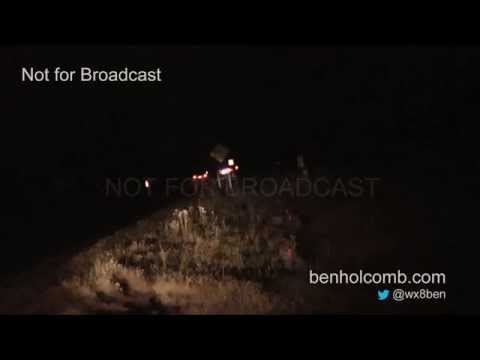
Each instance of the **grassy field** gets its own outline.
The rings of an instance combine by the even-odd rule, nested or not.
[[[319,271],[357,271],[361,269],[372,271],[419,270],[420,264],[430,264],[434,235],[426,222],[425,208],[413,203],[399,191],[384,187],[372,198],[333,198],[269,196],[239,192],[234,196],[226,196],[213,190],[199,197],[185,199],[109,236],[98,240],[94,245],[70,258],[50,258],[32,270],[1,282],[0,313],[41,314],[278,314],[319,313],[401,313],[415,311],[410,307],[396,307],[392,304],[379,305],[375,297],[376,287],[314,286],[308,284],[308,269]],[[430,308],[417,311],[443,312],[443,308]]]

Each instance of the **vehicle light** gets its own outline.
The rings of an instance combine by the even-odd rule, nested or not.
[[[235,162],[234,164],[234,159],[229,159],[228,162],[228,166],[234,166]]]
[[[228,168],[224,168],[220,170],[219,169],[219,173],[222,175],[226,175],[232,172],[233,171],[232,169],[227,167]]]
[[[235,167],[236,172],[238,169],[239,171],[239,166],[237,164]]]
[[[146,188],[149,188],[150,186],[150,184],[148,180],[145,180],[144,183]]]

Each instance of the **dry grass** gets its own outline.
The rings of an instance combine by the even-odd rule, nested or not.
[[[34,271],[26,278],[12,280],[8,286],[0,283],[0,313],[89,314],[272,314],[351,311],[354,299],[338,290],[308,286],[305,263],[319,271],[365,267],[372,258],[375,263],[390,252],[394,252],[396,243],[387,236],[389,218],[379,210],[376,202],[305,199],[290,200],[287,207],[283,199],[242,194],[226,198],[218,194],[178,204],[176,208],[166,209],[99,241],[93,246],[71,259],[48,264]],[[300,209],[311,217],[301,224],[295,208]]]
[[[31,284],[13,286],[11,298],[17,299],[14,303],[0,305],[1,313],[92,314],[128,314],[135,313],[158,314],[261,314],[294,312],[293,300],[265,290],[263,284],[280,272],[289,271],[302,264],[296,253],[295,226],[284,213],[282,205],[272,198],[267,200],[239,195],[233,198],[225,198],[217,195],[187,203],[183,206],[156,214],[132,226],[99,241],[95,245],[71,259],[60,268],[56,268],[56,275],[38,289],[33,289]]]

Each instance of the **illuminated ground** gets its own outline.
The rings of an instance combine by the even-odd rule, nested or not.
[[[433,234],[426,223],[428,217],[417,215],[426,209],[412,206],[412,202],[398,191],[388,191],[384,189],[375,198],[337,199],[264,197],[247,193],[228,198],[217,193],[201,198],[185,199],[105,238],[71,258],[51,257],[33,270],[8,279],[2,285],[1,313],[93,314],[273,314],[320,313],[401,313],[415,311],[444,312],[445,306],[414,307],[390,303],[379,303],[376,297],[377,287],[358,286],[308,285],[308,270],[323,271],[357,271],[361,269],[372,271],[393,271],[399,268],[405,271],[429,270]]]

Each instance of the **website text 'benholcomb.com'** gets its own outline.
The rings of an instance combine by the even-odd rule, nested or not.
[[[376,272],[374,273],[361,270],[358,272],[344,272],[342,269],[337,272],[327,273],[317,273],[311,270],[309,272],[309,283],[313,285],[320,284],[327,284],[336,285],[340,284],[359,285],[365,284],[366,285],[390,284],[399,285],[411,284],[418,285],[433,285],[437,284],[441,285],[446,284],[446,277],[445,273],[414,273],[409,275],[399,270],[395,272],[385,273]]]

